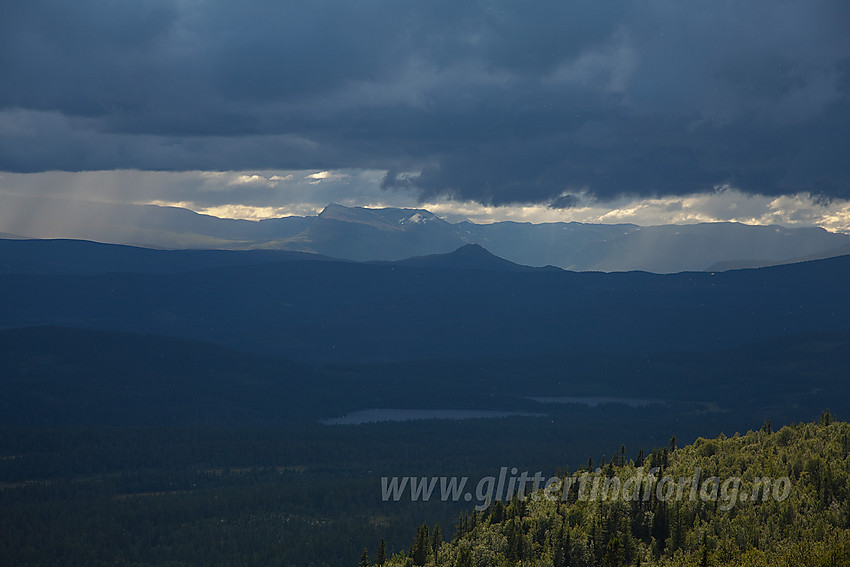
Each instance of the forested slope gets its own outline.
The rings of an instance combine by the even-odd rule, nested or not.
[[[558,480],[551,488],[503,503],[497,500],[485,510],[462,516],[452,542],[441,542],[427,526],[420,527],[409,553],[396,555],[387,561],[388,565],[502,566],[513,565],[555,566],[595,566],[658,565],[681,566],[786,566],[790,567],[850,565],[850,424],[836,421],[825,411],[819,423],[797,424],[772,432],[768,423],[761,431],[712,439],[698,438],[692,445],[676,448],[675,441],[638,462],[618,457],[592,471],[580,470]],[[571,485],[565,500],[563,496],[563,478]],[[698,468],[700,477],[692,494],[692,480]],[[613,498],[617,481],[622,481],[618,498]],[[679,491],[679,478],[685,480]]]

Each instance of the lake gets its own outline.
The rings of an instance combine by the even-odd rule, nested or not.
[[[580,404],[589,407],[596,407],[603,404],[620,404],[632,407],[642,407],[654,404],[666,404],[662,400],[616,397],[610,397],[600,396],[596,397],[590,396],[588,397],[530,397],[526,398],[541,403],[572,404]]]
[[[457,420],[487,418],[526,417],[544,417],[546,414],[511,411],[455,409],[451,410],[429,409],[382,409],[374,408],[351,412],[345,415],[338,417],[324,419],[320,422],[327,425],[348,425],[389,421],[404,421],[430,419],[442,419]]]

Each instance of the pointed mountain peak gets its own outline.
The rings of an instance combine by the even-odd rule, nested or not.
[[[460,247],[454,251],[447,254],[452,256],[468,258],[486,258],[502,260],[503,259],[493,254],[488,250],[479,244],[471,243]]]
[[[460,269],[470,269],[504,271],[527,271],[539,269],[518,264],[494,255],[485,248],[477,244],[467,244],[451,252],[443,254],[435,254],[410,258],[395,263],[401,265],[421,267]]]

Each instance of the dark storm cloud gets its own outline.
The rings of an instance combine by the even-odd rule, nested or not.
[[[563,194],[553,199],[548,205],[549,208],[556,209],[569,209],[577,206],[580,202],[580,197],[572,194]]]
[[[359,167],[389,170],[383,187],[415,187],[424,198],[446,195],[488,203],[529,202],[559,203],[558,196],[586,192],[601,197],[695,192],[726,184],[766,195],[805,191],[850,198],[850,161],[845,157],[850,125],[850,7],[844,0],[817,2],[768,0],[679,2],[674,0],[599,2],[415,1],[214,2],[192,1],[107,2],[7,2],[0,25],[0,170],[22,171],[130,168],[153,169],[326,169]]]

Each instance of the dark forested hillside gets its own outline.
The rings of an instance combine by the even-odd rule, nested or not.
[[[850,333],[812,333],[750,343],[736,348],[697,352],[677,351],[637,354],[608,352],[522,357],[437,359],[379,363],[315,365],[236,351],[214,344],[160,336],[49,327],[0,330],[0,387],[3,393],[0,426],[113,425],[270,425],[320,419],[369,408],[485,409],[554,415],[575,413],[582,397],[625,398],[655,402],[654,411],[663,406],[687,418],[693,426],[722,424],[727,430],[771,418],[783,423],[810,418],[828,404],[840,413],[850,411]]]
[[[686,447],[677,447],[675,437],[669,445],[635,461],[616,455],[603,466],[552,479],[550,487],[493,503],[483,511],[462,514],[454,538],[446,542],[427,525],[420,526],[408,552],[394,556],[384,564],[395,566],[428,565],[466,567],[475,565],[504,566],[520,565],[557,567],[662,565],[669,566],[754,566],[821,567],[850,565],[850,424],[837,422],[825,411],[819,423],[790,425],[774,432],[768,422],[760,430],[730,437],[700,438]]]
[[[159,334],[216,342],[234,348],[314,362],[506,357],[589,351],[634,353],[725,348],[767,338],[821,331],[850,330],[850,308],[844,283],[850,273],[850,256],[791,265],[720,273],[689,273],[658,275],[638,272],[610,274],[555,271],[509,271],[305,261],[214,268],[183,273],[157,274],[44,275],[0,274],[0,327],[52,325]]]

